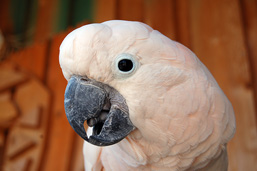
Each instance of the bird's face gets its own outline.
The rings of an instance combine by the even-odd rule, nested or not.
[[[73,129],[85,140],[95,145],[102,146],[111,145],[120,141],[134,130],[139,129],[147,137],[156,136],[149,133],[149,120],[154,118],[155,122],[166,123],[158,118],[158,113],[163,112],[160,106],[165,103],[169,103],[165,97],[165,93],[174,87],[181,85],[188,79],[190,71],[195,65],[195,58],[188,58],[187,53],[192,56],[188,50],[145,25],[135,23],[131,25],[122,24],[117,26],[112,26],[116,24],[106,22],[106,25],[100,24],[94,24],[85,26],[74,31],[67,36],[60,47],[60,63],[65,77],[68,81],[65,93],[65,111],[69,122]],[[88,126],[93,127],[93,131],[92,135],[87,135],[84,126],[84,122],[87,122]],[[178,97],[178,93],[174,92],[173,95]],[[184,72],[187,67],[188,73]],[[184,89],[182,85],[180,89]]]

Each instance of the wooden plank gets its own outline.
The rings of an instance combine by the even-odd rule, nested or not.
[[[66,171],[70,163],[71,158],[69,154],[73,147],[73,138],[75,133],[69,124],[65,114],[64,107],[64,95],[65,89],[67,82],[63,77],[61,69],[59,65],[59,47],[62,41],[67,34],[67,32],[53,38],[50,52],[47,75],[47,85],[50,89],[52,93],[53,97],[52,102],[52,110],[51,115],[49,119],[50,124],[49,125],[49,137],[45,154],[44,155],[43,162],[41,170],[49,171],[50,170],[59,170]]]
[[[253,81],[253,83],[255,94],[255,108],[257,111],[257,53],[256,49],[257,45],[257,1],[255,0],[241,0],[241,5],[244,23],[245,29],[246,42],[250,59],[250,63]],[[256,114],[256,120],[257,118],[257,112]],[[256,122],[257,124],[257,119]]]
[[[144,1],[142,0],[118,0],[117,3],[117,18],[123,20],[139,21],[143,21],[143,9]]]
[[[53,27],[54,23],[56,20],[56,13],[57,13],[56,9],[58,4],[58,0],[53,0],[49,1],[45,0],[39,0],[38,3],[38,9],[36,26],[35,31],[34,41],[41,41],[45,40],[53,35],[54,32]]]
[[[11,100],[6,100],[4,101],[0,101],[0,110],[1,108],[0,117],[0,128],[6,128],[10,126],[13,120],[17,117],[18,113],[16,108],[14,104],[13,104]],[[0,94],[0,98],[2,95],[3,94]]]
[[[190,24],[192,39],[192,46],[195,53],[200,59],[210,70],[223,90],[230,100],[234,108],[237,122],[237,130],[234,137],[228,146],[229,158],[229,170],[233,171],[252,170],[257,170],[256,160],[257,158],[257,138],[253,92],[253,88],[250,86],[252,81],[250,75],[248,57],[244,38],[240,9],[238,1],[230,0],[217,1],[191,0],[190,3]]]
[[[35,43],[35,44],[20,51],[14,53],[9,56],[9,57],[11,61],[12,62],[19,67],[24,69],[25,71],[34,75],[40,79],[40,80],[44,80],[45,76],[46,57],[47,55],[47,42],[43,42],[39,43]]]
[[[166,36],[174,40],[176,40],[176,34],[175,19],[174,15],[175,13],[174,9],[175,9],[174,1],[170,0],[164,0],[160,1],[156,0],[152,0],[150,1],[145,1],[144,14],[144,22],[149,25],[153,28],[159,31]]]
[[[189,48],[191,47],[190,42],[190,30],[189,26],[190,24],[189,17],[189,13],[188,0],[175,0],[175,18],[176,36],[176,40],[181,43],[185,46]]]
[[[94,15],[94,22],[101,23],[99,22],[104,22],[104,21],[116,19],[116,10],[117,12],[116,0],[96,0],[95,4]]]
[[[4,151],[3,147],[4,149],[4,144],[5,140],[4,131],[0,130],[0,164],[1,164],[0,168],[1,170],[3,159],[3,149]]]
[[[6,90],[8,91],[1,92],[0,97],[0,102],[9,101],[11,98],[11,91],[10,90]]]
[[[38,80],[30,79],[22,84],[15,87],[13,98],[10,99],[10,101],[5,101],[15,106],[16,113],[20,112],[13,123],[12,121],[12,126],[8,128],[8,132],[6,140],[3,170],[38,170],[41,161],[41,157],[44,150],[44,147],[47,135],[46,130],[47,121],[50,102],[49,101],[49,93],[46,88]],[[35,117],[37,119],[30,119]]]
[[[16,70],[15,71],[15,66],[11,64],[8,62],[2,63],[4,62],[0,63],[0,81],[1,79],[0,86],[0,91],[4,91],[10,88],[11,88],[17,84],[18,84],[25,81],[27,78],[25,74],[20,72]]]

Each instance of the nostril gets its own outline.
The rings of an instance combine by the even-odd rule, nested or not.
[[[85,77],[81,78],[80,80],[85,82],[90,80],[87,78],[83,78]]]

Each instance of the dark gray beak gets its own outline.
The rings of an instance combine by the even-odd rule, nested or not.
[[[118,91],[107,85],[87,78],[83,78],[78,76],[73,76],[69,81],[65,93],[65,100],[64,102],[66,115],[69,122],[73,129],[85,140],[92,144],[100,146],[105,146],[114,144],[120,141],[128,135],[135,128],[129,118],[129,113],[126,101]],[[84,128],[84,122],[87,121],[88,126],[93,127],[93,132],[89,138]]]

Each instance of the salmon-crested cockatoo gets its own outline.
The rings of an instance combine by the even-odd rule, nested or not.
[[[180,43],[173,41],[147,25],[139,22],[114,20],[96,24],[91,24],[83,26],[71,32],[63,41],[60,47],[60,63],[64,76],[68,81],[65,93],[64,105],[67,118],[72,127],[85,141],[83,149],[86,170],[104,170],[108,171],[135,170],[177,171],[184,170],[225,171],[228,166],[226,146],[229,140],[233,137],[235,130],[235,119],[233,109],[231,104],[209,71],[191,51]],[[90,127],[86,133],[84,121]]]

